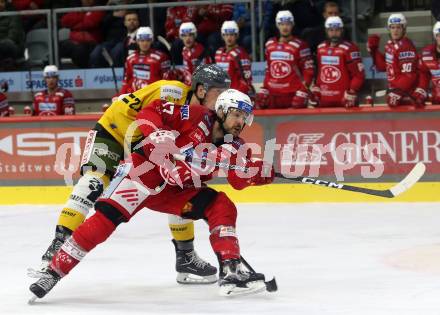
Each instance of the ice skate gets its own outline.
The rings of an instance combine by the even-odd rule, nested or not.
[[[181,250],[177,249],[177,245],[175,240],[173,240],[176,250],[176,260],[177,282],[181,284],[211,284],[217,282],[217,268],[213,266],[199,257],[194,249]]]
[[[41,278],[34,283],[29,287],[29,289],[34,295],[29,301],[29,303],[33,303],[36,299],[37,298],[43,298],[58,282],[61,278],[58,274],[49,268],[47,268],[46,272],[43,273]]]
[[[266,291],[265,277],[262,273],[251,272],[245,269],[245,268],[239,259],[232,259],[221,262],[221,270],[219,284],[220,288],[219,292],[221,296],[231,296],[252,294],[260,292]]]
[[[67,238],[71,235],[71,231],[61,226],[57,226],[56,231],[56,235],[42,257],[42,261],[38,269],[30,268],[27,269],[27,273],[29,277],[34,278],[40,278],[44,276],[49,265],[54,255],[61,247]]]

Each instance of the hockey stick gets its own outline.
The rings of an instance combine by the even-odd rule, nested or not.
[[[111,68],[115,87],[116,94],[120,94],[119,93],[117,82],[117,79],[115,71],[114,64],[113,60],[109,53],[105,47],[103,47],[102,50],[102,54],[104,58],[107,62]]]
[[[409,98],[415,103],[416,103],[416,101],[413,96],[408,93],[403,91],[399,89],[389,89],[387,90],[380,90],[376,91],[375,96],[378,97],[382,97],[386,95],[391,92],[396,91],[398,91],[403,94],[404,97],[408,97]]]
[[[372,74],[371,91],[371,97],[374,98],[376,94],[375,89],[375,74],[376,70],[374,64],[370,67],[371,72],[372,70]],[[372,107],[374,107],[375,99],[373,99],[371,106]]]
[[[171,67],[173,71],[175,70],[175,66],[174,61],[171,54],[171,45],[165,38],[160,35],[157,36],[158,41],[164,45],[168,51],[170,55],[171,63]]]
[[[317,178],[299,176],[295,177],[287,177],[280,173],[276,172],[275,177],[306,184],[318,185],[324,187],[355,192],[387,198],[393,198],[410,189],[414,184],[418,182],[425,172],[426,167],[422,162],[418,162],[408,174],[405,178],[391,188],[384,190],[371,189],[357,186],[343,184],[338,182],[333,182],[324,180]],[[179,154],[174,154],[174,159],[182,161],[200,163],[205,163],[209,165],[228,170],[239,170],[246,173],[250,170],[246,167],[231,164],[224,162],[218,162],[186,156]]]
[[[272,279],[268,281],[264,281],[266,288],[267,291],[270,292],[274,292],[278,290],[277,282],[276,281],[275,277],[272,278]],[[240,256],[241,261],[245,266],[251,273],[255,274],[256,272],[244,258],[243,256]]]

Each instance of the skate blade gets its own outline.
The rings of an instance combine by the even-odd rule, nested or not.
[[[201,284],[203,285],[208,284],[212,284],[217,282],[217,277],[214,273],[214,275],[206,276],[200,276],[188,273],[178,273],[177,276],[176,281],[180,284],[194,284],[198,285]]]
[[[27,271],[27,273],[28,277],[33,278],[42,278],[47,277],[47,275],[45,271],[41,270],[37,270],[32,268],[28,268]]]
[[[222,296],[227,297],[239,296],[248,295],[254,294],[266,291],[266,285],[264,281],[254,281],[246,284],[246,287],[238,287],[234,284],[229,284],[220,286],[219,294]]]
[[[35,295],[31,295],[33,296],[28,300],[28,304],[31,305],[35,304],[35,301],[39,298]]]

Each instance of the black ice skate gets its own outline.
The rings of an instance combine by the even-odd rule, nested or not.
[[[217,268],[211,265],[207,262],[200,258],[197,254],[194,249],[178,249],[176,241],[172,240],[173,244],[175,245],[176,251],[176,260],[177,282],[181,284],[211,284],[217,282]]]
[[[30,290],[34,295],[29,301],[29,303],[33,303],[37,298],[43,298],[58,282],[61,278],[58,274],[49,268],[48,267],[46,271],[43,275],[38,281],[32,284],[29,288]]]
[[[61,247],[64,243],[67,238],[72,234],[72,231],[62,226],[57,225],[56,230],[55,237],[45,252],[42,257],[42,261],[40,266],[38,269],[28,268],[27,273],[29,277],[36,278],[40,278],[44,276],[47,269],[54,255]]]
[[[268,282],[265,282],[265,276],[260,273],[256,273],[253,269],[249,270],[243,264],[240,259],[229,259],[231,260],[226,260],[220,263],[220,278],[219,283],[220,289],[219,293],[223,296],[231,296],[252,294],[265,291],[277,291],[276,283],[274,279]]]

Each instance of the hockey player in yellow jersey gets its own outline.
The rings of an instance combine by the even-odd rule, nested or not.
[[[191,88],[178,81],[160,80],[132,93],[120,96],[105,112],[93,129],[89,131],[81,161],[81,177],[78,182],[73,188],[72,192],[62,210],[58,220],[54,239],[42,257],[41,267],[37,270],[29,268],[28,275],[32,277],[40,277],[41,273],[45,271],[54,254],[64,242],[85,219],[96,201],[108,185],[119,163],[126,155],[132,153],[128,149],[143,138],[134,121],[137,114],[143,107],[148,106],[153,100],[161,99],[173,102],[177,104],[201,104],[213,109],[218,95],[230,86],[230,80],[226,72],[215,65],[202,65],[194,72]],[[194,233],[194,226],[193,221],[170,215],[169,220],[169,226],[172,234],[176,252],[177,283],[213,283],[217,281],[216,275],[217,269],[198,257],[193,245]]]

